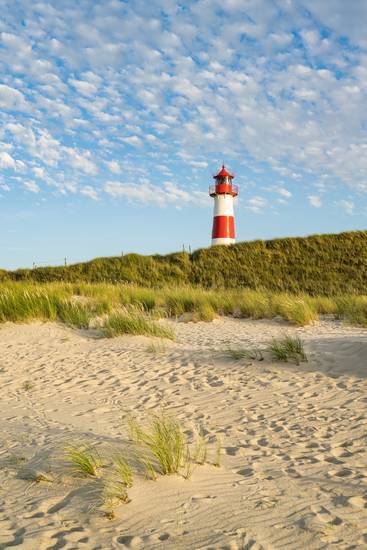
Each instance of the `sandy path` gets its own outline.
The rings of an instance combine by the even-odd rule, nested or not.
[[[167,343],[163,353],[148,351],[149,339],[128,336],[105,341],[52,324],[4,325],[0,332],[0,548],[51,549],[108,549],[112,548],[227,549],[367,549],[367,332],[331,321],[300,329],[290,328],[284,322],[223,319],[212,323],[175,324],[178,343]],[[176,477],[160,478],[156,483],[138,479],[130,491],[131,503],[118,507],[116,520],[110,521],[90,511],[90,483],[73,481],[61,471],[58,457],[65,442],[81,438],[97,443],[102,447],[123,444],[126,432],[121,418],[128,410],[143,418],[162,405],[172,411],[190,427],[201,422],[210,437],[220,433],[223,444],[222,468],[207,466],[198,468],[189,482]],[[232,361],[223,353],[226,348],[262,347],[270,338],[286,333],[301,335],[310,361],[300,366],[262,362]],[[29,471],[45,471],[49,468],[57,474],[55,483],[32,483],[24,479]]]

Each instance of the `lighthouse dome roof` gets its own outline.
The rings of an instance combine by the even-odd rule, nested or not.
[[[214,179],[225,177],[235,178],[234,177],[234,176],[228,172],[224,165],[223,163],[221,170],[217,175],[213,176]]]

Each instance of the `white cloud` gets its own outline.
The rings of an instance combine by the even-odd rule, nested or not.
[[[90,198],[95,201],[99,199],[99,197],[98,193],[93,187],[89,186],[84,186],[84,187],[80,189],[80,194]]]
[[[163,186],[155,185],[146,180],[140,184],[130,183],[126,183],[110,181],[105,184],[104,189],[106,193],[115,198],[126,198],[131,201],[149,205],[155,205],[161,207],[166,206],[170,204],[179,207],[189,204],[206,205],[209,203],[207,194],[199,191],[193,191],[189,192],[178,187],[171,181],[164,182]]]
[[[16,111],[28,111],[29,107],[23,93],[18,90],[6,85],[2,84],[0,86],[0,108],[5,110]]]
[[[44,167],[34,166],[32,169],[33,172],[37,178],[45,180],[47,179]]]
[[[74,168],[83,172],[89,175],[95,175],[98,170],[96,165],[90,158],[92,154],[88,151],[80,152],[73,148],[67,147],[65,150],[69,158],[71,164]]]
[[[77,91],[83,95],[88,96],[92,96],[96,94],[97,90],[97,88],[93,83],[81,80],[70,79],[69,81],[77,90]]]
[[[40,187],[33,181],[24,181],[23,184],[24,187],[29,191],[33,193],[38,194],[40,191]]]
[[[353,201],[349,200],[342,200],[338,202],[340,203],[339,204],[344,211],[347,215],[353,215],[354,213],[355,205]]]
[[[108,168],[112,173],[119,174],[121,173],[121,168],[119,164],[116,160],[111,160],[113,161],[107,161],[106,164]]]
[[[0,167],[5,169],[10,168],[16,169],[16,162],[8,152],[3,151],[1,152],[0,153]]]
[[[56,166],[58,162],[62,157],[62,147],[59,141],[52,136],[46,129],[39,129],[36,135],[31,129],[27,129],[31,140],[27,141],[27,133],[23,137],[24,141],[23,142],[25,146],[34,157],[39,159],[48,166]]]
[[[258,196],[255,196],[249,199],[248,199],[246,204],[246,208],[254,213],[262,213],[264,209],[267,205],[267,200],[262,197]]]
[[[23,162],[19,160],[15,160],[9,153],[5,151],[1,151],[0,154],[0,168],[7,169],[12,169],[16,171],[20,171],[24,169],[25,166]]]
[[[322,205],[322,201],[320,197],[315,195],[309,195],[308,198],[310,205],[316,208],[320,208]]]
[[[283,187],[280,187],[276,189],[276,192],[287,199],[291,198],[292,197],[292,193],[287,189]]]
[[[189,163],[193,168],[203,169],[206,169],[208,166],[208,162],[204,161],[197,161],[193,160],[189,161]]]
[[[130,145],[137,147],[142,147],[143,143],[143,142],[140,137],[136,135],[132,135],[124,138],[122,138],[122,141]]]

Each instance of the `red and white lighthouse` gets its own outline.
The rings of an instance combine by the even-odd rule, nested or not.
[[[212,234],[212,245],[226,245],[233,244],[235,240],[234,213],[234,197],[238,195],[238,187],[232,185],[233,176],[226,169],[222,164],[222,168],[216,176],[213,176],[216,182],[214,186],[210,186],[209,191],[210,196],[214,198],[214,212]]]

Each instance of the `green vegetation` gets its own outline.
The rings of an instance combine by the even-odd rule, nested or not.
[[[76,481],[75,478],[79,478],[79,483],[83,483],[84,488],[83,495],[88,497],[90,511],[100,511],[109,519],[115,519],[114,508],[120,504],[130,502],[128,491],[133,485],[134,475],[141,475],[143,466],[148,478],[155,480],[158,475],[182,475],[185,479],[189,479],[194,469],[200,465],[211,463],[214,467],[220,465],[221,443],[219,437],[215,438],[214,460],[208,460],[208,441],[203,428],[196,428],[193,433],[182,426],[179,420],[162,410],[151,418],[149,425],[145,428],[130,416],[127,423],[131,438],[122,451],[120,447],[108,447],[102,452],[97,450],[96,445],[84,441],[67,445],[63,450],[62,460],[63,468],[73,476],[73,485]],[[51,483],[57,480],[50,471],[35,470],[26,465],[27,459],[10,454],[9,464],[19,467],[19,478],[38,483],[45,482]],[[193,452],[189,451],[192,446]]]
[[[34,384],[33,383],[29,381],[25,381],[22,386],[22,389],[25,391],[30,391],[34,388]]]
[[[65,460],[68,464],[69,468],[73,475],[85,477],[94,477],[98,475],[98,471],[102,464],[101,458],[95,449],[88,445],[71,445],[64,448],[65,456]]]
[[[171,339],[174,340],[175,336],[173,330],[168,327],[158,325],[148,318],[137,312],[131,311],[126,311],[122,313],[117,312],[110,315],[106,320],[102,326],[103,333],[107,337],[114,337],[122,334],[145,335]]]
[[[219,467],[221,466],[221,440],[219,436],[217,436],[216,439],[215,458],[213,464],[214,466]]]
[[[115,478],[127,488],[132,487],[133,483],[133,474],[132,469],[122,453],[114,453],[112,457],[112,461],[113,471]]]
[[[367,284],[367,231],[357,231],[330,235],[318,235],[302,238],[286,238],[264,241],[242,242],[229,247],[221,246],[198,250],[191,254],[185,253],[177,253],[165,255],[143,256],[131,254],[122,257],[98,258],[88,262],[59,267],[42,267],[34,269],[22,269],[12,272],[0,271],[0,280],[48,282],[52,281],[77,282],[82,286],[86,283],[126,283],[153,288],[167,286],[198,286],[204,288],[222,288],[231,289],[248,288],[254,290],[266,289],[273,292],[280,292],[326,296],[335,296],[345,294],[364,294]],[[147,309],[155,308],[155,297],[145,289],[145,304]],[[259,311],[260,306],[257,302],[255,310]],[[251,311],[247,311],[248,316],[253,316]],[[140,297],[139,303],[144,302]]]
[[[152,459],[158,466],[162,475],[177,474],[184,462],[187,451],[188,444],[180,423],[175,419],[161,412],[160,414],[153,417],[148,428],[142,427],[133,417],[129,418],[129,423],[130,433],[132,440],[141,445],[143,449],[149,451]]]
[[[301,361],[303,362],[307,361],[307,357],[305,353],[302,341],[299,337],[284,336],[283,338],[279,339],[273,339],[268,348],[271,354],[273,359],[284,362],[293,361],[298,365],[299,365]]]
[[[367,327],[367,296],[341,296],[336,301],[336,313],[339,318],[345,319],[352,324]]]
[[[133,486],[133,471],[130,465],[126,460],[124,456],[121,452],[115,452],[112,456],[112,462],[109,474],[103,482],[103,486],[101,502],[101,507],[103,507],[112,514],[113,508],[116,502],[118,503],[123,502],[127,503],[129,500],[127,489]]]
[[[49,286],[47,287],[12,283],[10,284],[3,284],[0,288],[0,322],[10,321],[15,322],[32,320],[36,319],[46,321],[52,321],[59,320],[68,325],[80,328],[88,328],[90,320],[95,309],[95,304],[84,305],[76,302],[72,302],[70,298],[74,290],[66,285]]]
[[[64,301],[58,303],[57,308],[57,316],[60,321],[70,326],[75,326],[73,327],[88,329],[90,321],[92,317],[92,308],[81,304]]]
[[[272,292],[267,290],[237,289],[206,289],[190,286],[157,288],[155,289],[122,284],[59,283],[7,282],[0,283],[0,322],[26,322],[34,320],[49,321],[58,321],[73,327],[86,329],[92,327],[98,329],[108,338],[122,334],[135,334],[166,338],[175,340],[174,331],[166,324],[155,322],[161,318],[172,317],[185,322],[210,321],[221,315],[230,315],[240,318],[251,318],[255,319],[279,317],[294,325],[302,326],[313,322],[321,315],[327,314],[348,322],[362,326],[367,326],[367,296],[360,296],[349,294],[334,296],[310,296],[304,293],[296,294]]]
[[[207,461],[207,451],[208,443],[206,438],[201,429],[197,430],[196,438],[196,442],[193,457],[194,462],[197,464],[205,464]]]
[[[282,294],[281,295],[277,295],[272,298],[273,312],[295,325],[302,326],[309,324],[318,318],[317,303],[313,303],[312,298],[307,299],[304,295],[299,297]]]
[[[166,346],[163,342],[158,340],[157,342],[152,341],[147,347],[146,350],[149,353],[156,355],[162,354],[166,352]]]
[[[219,315],[232,315],[237,317],[258,319],[280,317],[292,324],[303,326],[316,320],[320,314],[328,314],[358,325],[367,326],[367,269],[367,232],[350,232],[336,235],[317,235],[305,238],[293,238],[241,243],[227,247],[214,247],[196,251],[192,254],[180,253],[163,256],[141,256],[134,254],[116,258],[101,258],[88,262],[69,266],[40,268],[10,272],[0,271],[0,321],[22,322],[31,320],[58,321],[77,328],[101,327],[106,337],[121,334],[143,334],[174,339],[171,329],[153,322],[161,317],[175,317],[186,322],[211,321]]]

